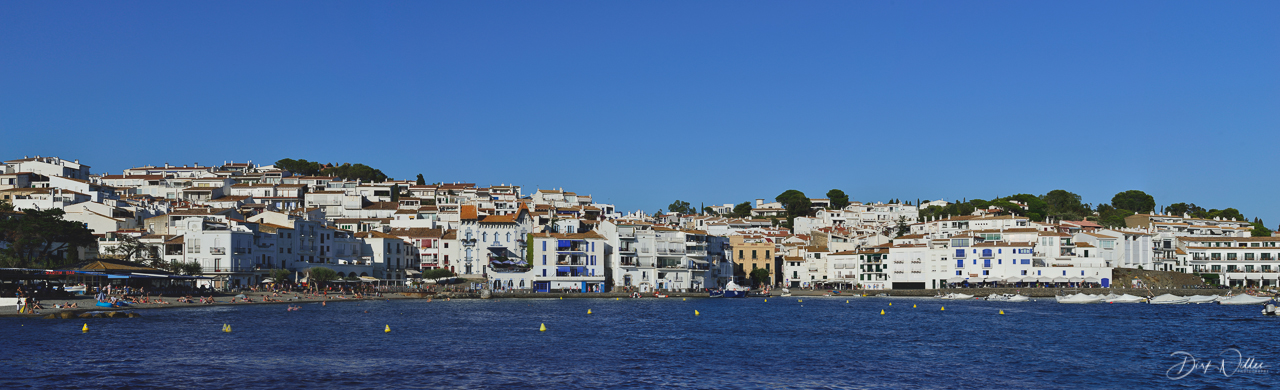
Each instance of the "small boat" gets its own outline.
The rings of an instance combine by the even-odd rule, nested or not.
[[[1066,296],[1060,295],[1055,296],[1055,298],[1058,303],[1069,304],[1089,304],[1102,302],[1104,298],[1102,296],[1078,293],[1077,294],[1067,295]]]
[[[1196,295],[1188,297],[1189,301],[1188,303],[1194,304],[1198,304],[1216,302],[1220,296],[1215,295],[1207,296],[1199,295]]]
[[[1103,301],[1107,303],[1140,303],[1146,301],[1146,298],[1132,295],[1128,294],[1118,295],[1112,294],[1108,294]]]
[[[1165,294],[1149,299],[1148,302],[1150,304],[1185,304],[1189,302],[1189,298],[1185,297],[1182,297],[1170,294]]]
[[[784,297],[788,297],[792,296],[791,291],[790,293],[789,289],[784,288],[783,290],[782,288],[782,292],[781,296]]]
[[[1234,296],[1218,301],[1219,304],[1226,305],[1247,305],[1262,304],[1271,301],[1271,298],[1257,297],[1245,294]]]
[[[1262,314],[1267,315],[1273,316],[1280,315],[1280,307],[1278,307],[1273,303],[1268,303],[1262,310]]]
[[[742,287],[731,281],[721,290],[714,290],[710,292],[710,297],[740,298],[747,297],[749,289]]]
[[[889,297],[890,295],[886,293],[880,293],[875,295],[877,297]]]
[[[960,293],[950,293],[941,297],[941,299],[954,300],[960,300],[971,299],[975,297],[972,295]]]
[[[984,298],[985,300],[989,301],[1012,302],[1025,302],[1029,300],[1029,297],[1023,296],[1019,294],[995,294],[993,293]]]

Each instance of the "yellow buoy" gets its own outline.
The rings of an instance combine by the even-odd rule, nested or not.
[[[231,329],[230,325],[224,324],[223,332],[229,333],[232,332],[232,327]]]
[[[687,298],[682,298],[682,301],[687,301]]]
[[[849,303],[849,300],[846,300],[846,303]]]
[[[88,331],[88,327],[86,322],[82,327],[82,332],[87,333]]]
[[[882,315],[886,314],[884,313],[886,312],[882,309],[880,313]]]
[[[940,311],[945,311],[945,307],[942,307]]]
[[[591,308],[590,310],[589,308],[587,314],[590,314],[588,315],[592,314]]]
[[[801,298],[800,300],[797,301],[799,302],[803,302]]]
[[[1001,311],[1000,309],[999,314],[1003,315],[1005,314],[1002,309]]]
[[[892,304],[890,301],[889,306],[892,306]]]
[[[615,298],[615,300],[620,300],[620,298]]]
[[[563,300],[563,297],[559,297],[560,300]]]
[[[767,299],[764,299],[764,302],[767,302]]]
[[[700,314],[698,310],[695,310],[695,316],[699,316]]]
[[[539,331],[545,332],[547,329],[545,325],[545,323],[542,323],[540,327]]]
[[[914,303],[913,306],[913,308],[916,308],[917,307]]]
[[[389,333],[391,331],[389,327],[389,324],[387,324],[384,329],[384,333]]]

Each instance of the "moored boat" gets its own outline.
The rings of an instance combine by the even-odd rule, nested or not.
[[[1116,295],[1112,294],[1108,294],[1103,301],[1109,303],[1140,303],[1146,301],[1146,298],[1132,295],[1128,294]]]
[[[1058,295],[1054,297],[1058,303],[1071,304],[1089,304],[1102,302],[1104,298],[1102,296],[1078,293],[1077,294],[1065,295]]]
[[[972,299],[975,296],[961,293],[950,293],[940,297],[941,299],[956,300]]]
[[[1218,300],[1219,296],[1215,295],[1208,296],[1200,295],[1196,295],[1188,297],[1189,302],[1187,303],[1196,304],[1209,303],[1214,302]]]
[[[1189,299],[1186,297],[1182,297],[1170,294],[1165,294],[1149,299],[1148,302],[1150,304],[1185,304],[1189,302]]]
[[[1226,305],[1246,305],[1263,304],[1272,300],[1271,298],[1261,297],[1257,297],[1245,294],[1241,294],[1218,301],[1219,304]]]

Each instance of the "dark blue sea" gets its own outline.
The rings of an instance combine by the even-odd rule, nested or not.
[[[427,388],[698,388],[702,389],[861,388],[1107,388],[1264,388],[1280,379],[1280,349],[1274,341],[1280,319],[1262,317],[1257,306],[1109,304],[1065,305],[1046,299],[1025,303],[938,300],[929,298],[794,298],[680,299],[397,300],[309,304],[293,313],[280,304],[140,310],[141,319],[88,319],[89,333],[80,332],[86,320],[0,319],[0,388],[121,389],[278,389],[283,388],[404,389]],[[1199,362],[1195,373],[1186,355],[1170,356],[1181,350]],[[224,322],[232,327],[231,334],[220,331]]]

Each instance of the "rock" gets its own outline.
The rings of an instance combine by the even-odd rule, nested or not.
[[[53,314],[50,314],[43,317],[41,318],[46,319],[54,319],[57,317]]]
[[[122,313],[115,311],[111,311],[106,313],[106,317],[111,318],[115,318],[119,316],[121,316]]]
[[[59,312],[59,317],[63,319],[70,319],[75,318],[75,314],[73,312],[65,311],[60,313]]]
[[[90,318],[94,317],[93,313],[85,312],[78,315],[78,318]]]
[[[97,313],[93,315],[93,318],[105,318],[108,316],[104,313]]]
[[[490,289],[485,289],[480,291],[480,298],[483,299],[489,299],[492,297],[492,293]]]
[[[127,313],[126,316],[128,318],[136,318],[141,317],[139,314],[135,313]]]

